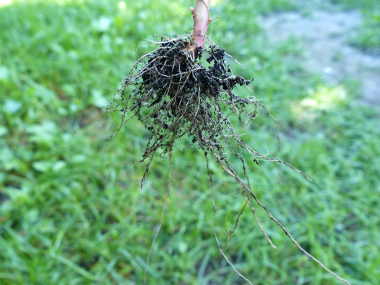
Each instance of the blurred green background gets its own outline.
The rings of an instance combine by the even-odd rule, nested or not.
[[[102,111],[138,57],[155,47],[145,44],[135,53],[136,47],[155,36],[182,34],[191,30],[192,20],[188,9],[195,1],[185,0],[96,1],[84,0],[15,1],[0,0],[0,284],[142,284],[147,255],[158,224],[170,180],[170,168],[166,158],[157,158],[142,189],[138,187],[145,167],[133,162],[140,159],[148,134],[136,120],[128,124],[105,146],[120,120]],[[243,1],[213,0],[211,15],[221,17],[212,24],[212,39],[240,61],[246,69],[234,64],[235,73],[254,79],[254,92],[279,120],[282,149],[278,156],[303,171],[313,179],[314,184],[287,168],[264,161],[259,166],[248,160],[249,175],[254,191],[271,212],[285,225],[302,246],[331,269],[354,284],[380,284],[380,137],[379,110],[358,104],[360,82],[348,81],[337,86],[325,84],[321,78],[302,69],[302,50],[295,39],[272,46],[258,20],[264,15],[289,10],[302,10],[302,4],[291,0]],[[170,197],[163,226],[155,244],[148,273],[148,284],[245,284],[220,255],[213,235],[211,191],[203,155],[193,148],[174,154],[174,188]],[[278,249],[269,246],[248,209],[243,213],[239,226],[225,251],[238,270],[255,284],[342,284],[301,253],[260,208],[256,207],[262,225]],[[235,221],[233,216],[244,204],[238,185],[215,165],[211,164],[216,190],[216,231],[223,245]],[[366,16],[359,34],[352,42],[363,50],[375,52],[380,48],[379,5],[376,0],[358,1],[314,1],[316,6],[324,3],[333,4],[340,9],[360,9]],[[276,150],[276,131],[273,123],[264,112],[244,132],[244,138],[252,148],[273,157]],[[239,170],[239,162],[231,158],[232,165]]]

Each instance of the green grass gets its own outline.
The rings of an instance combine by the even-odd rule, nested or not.
[[[189,8],[193,1],[127,1],[125,7],[118,1],[16,1],[0,9],[0,284],[141,284],[149,248],[158,224],[170,180],[170,168],[166,158],[158,158],[153,165],[143,188],[139,188],[144,166],[130,163],[140,159],[148,135],[137,121],[131,122],[105,146],[118,123],[118,119],[101,112],[136,59],[154,47],[145,44],[135,53],[137,46],[157,34],[169,35],[181,34],[192,29]],[[295,9],[290,1],[221,1],[212,8],[212,16],[222,16],[213,23],[213,40],[239,60],[246,68],[234,67],[242,76],[255,78],[254,87],[256,97],[262,100],[280,122],[282,146],[279,156],[313,178],[314,184],[285,167],[276,168],[276,164],[248,162],[249,176],[255,192],[261,200],[307,250],[331,269],[354,284],[378,284],[380,279],[380,207],[379,203],[380,181],[379,117],[375,110],[361,107],[353,101],[358,96],[355,84],[349,82],[341,86],[326,86],[316,77],[303,71],[299,64],[301,52],[294,42],[286,42],[278,47],[270,46],[258,22],[258,15],[286,9]],[[165,221],[154,247],[147,284],[216,284],[244,284],[219,253],[212,231],[212,209],[211,191],[202,154],[194,148],[182,152],[176,151],[174,158],[174,187],[166,210]],[[257,212],[262,225],[279,249],[275,250],[268,245],[250,213],[246,210],[226,252],[240,271],[256,284],[341,284],[298,251],[289,240],[261,210]],[[234,221],[230,216],[244,205],[238,186],[212,162],[211,169],[214,176],[217,204],[216,231],[223,244],[228,237],[224,233],[233,227]],[[269,117],[262,113],[245,132],[244,138],[255,150],[275,156],[275,129]],[[232,165],[239,169],[239,161],[232,159]]]
[[[355,46],[361,49],[366,52],[380,54],[380,1],[366,0],[359,1],[351,0],[330,0],[332,3],[341,5],[344,9],[360,9],[362,13],[363,22],[355,33],[355,36],[352,36],[351,43]]]
[[[373,53],[380,54],[380,8],[376,10],[367,10],[363,11],[364,22],[359,29],[358,33],[352,40],[353,45],[357,46],[367,52]]]

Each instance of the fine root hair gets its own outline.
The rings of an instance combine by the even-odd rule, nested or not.
[[[121,121],[112,137],[117,134],[124,125],[133,118],[137,118],[151,134],[139,162],[144,163],[146,169],[140,182],[142,186],[155,156],[168,155],[171,168],[172,178],[170,187],[166,197],[161,219],[150,249],[147,263],[149,263],[154,243],[162,225],[168,197],[173,186],[172,152],[179,142],[186,145],[182,150],[192,147],[198,149],[204,153],[211,185],[214,211],[213,218],[213,230],[220,252],[237,273],[248,282],[253,284],[237,270],[224,253],[221,245],[215,231],[215,217],[216,207],[214,199],[214,188],[208,162],[211,157],[219,164],[226,174],[234,178],[241,187],[245,203],[239,212],[233,229],[229,231],[226,246],[238,225],[239,219],[248,204],[260,229],[272,247],[276,248],[259,222],[254,208],[251,202],[251,197],[284,232],[301,251],[338,279],[349,285],[348,281],[338,276],[300,246],[285,227],[281,224],[259,200],[252,190],[246,170],[246,159],[251,159],[258,164],[262,161],[267,161],[285,165],[312,181],[307,175],[290,164],[277,158],[271,158],[253,149],[244,142],[241,135],[236,132],[231,122],[231,118],[236,116],[245,121],[244,127],[248,126],[258,113],[259,109],[263,109],[274,121],[278,130],[277,122],[266,107],[253,96],[253,91],[247,86],[253,81],[234,74],[225,57],[232,57],[206,37],[206,47],[196,47],[192,41],[192,34],[186,34],[181,36],[161,37],[161,41],[150,41],[157,48],[139,58],[128,76],[123,79],[121,88],[113,95],[110,103],[103,111],[108,112],[117,112],[121,114]],[[227,152],[240,160],[246,182],[239,176],[228,160]],[[238,96],[234,90],[239,87],[246,87],[249,95],[244,97]]]

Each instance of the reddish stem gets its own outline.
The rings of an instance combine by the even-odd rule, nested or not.
[[[195,8],[190,8],[192,12],[194,20],[194,29],[193,40],[196,44],[197,47],[203,47],[205,43],[205,37],[204,37],[207,33],[207,29],[209,24],[212,20],[209,17],[209,9],[210,1],[212,0],[197,0]]]

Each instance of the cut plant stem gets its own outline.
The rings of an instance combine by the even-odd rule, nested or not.
[[[205,43],[205,36],[207,33],[208,25],[210,24],[212,20],[209,16],[209,10],[210,0],[197,0],[195,7],[196,8],[190,8],[192,12],[194,20],[194,27],[193,40],[196,44],[197,47],[203,47]]]

